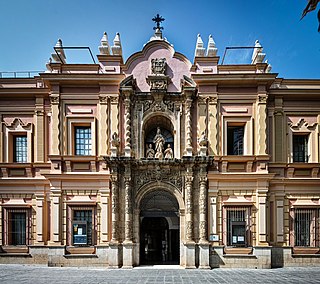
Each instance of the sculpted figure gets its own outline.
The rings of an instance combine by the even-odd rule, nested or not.
[[[205,134],[205,132],[202,132],[201,136],[199,140],[199,145],[202,146],[207,146],[208,142],[208,140]]]
[[[120,143],[120,141],[117,133],[115,131],[112,135],[111,140],[111,145],[114,147],[118,147]]]
[[[169,143],[167,146],[167,148],[164,152],[165,156],[165,159],[173,159],[173,151]]]
[[[155,143],[155,152],[156,150],[155,158],[162,159],[163,157],[163,153],[165,140],[161,133],[161,131],[159,127],[157,129],[157,133],[154,138],[153,142]]]
[[[155,154],[155,150],[152,148],[152,144],[149,144],[149,148],[147,148],[146,154],[146,158],[154,158]]]

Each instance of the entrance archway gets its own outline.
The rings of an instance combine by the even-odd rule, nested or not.
[[[175,197],[165,190],[156,190],[146,194],[141,201],[140,206],[140,260],[141,264],[179,264],[180,254],[180,228],[179,205]]]

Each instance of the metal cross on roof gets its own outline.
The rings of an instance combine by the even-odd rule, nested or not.
[[[156,24],[156,27],[152,28],[155,30],[158,29],[162,30],[163,28],[164,27],[160,27],[160,23],[164,21],[165,19],[158,14],[152,19]]]

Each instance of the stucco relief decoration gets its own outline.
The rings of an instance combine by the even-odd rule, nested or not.
[[[156,58],[151,60],[151,70],[152,74],[157,75],[165,75],[166,67],[166,59],[164,58]]]

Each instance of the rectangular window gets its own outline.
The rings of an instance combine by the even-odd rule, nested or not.
[[[296,135],[294,133],[293,138],[293,162],[308,162],[308,135],[300,135],[302,134]]]
[[[228,125],[227,130],[227,155],[243,155],[243,151],[244,133],[244,126],[232,126]]]
[[[4,243],[7,245],[11,245],[15,246],[26,245],[28,244],[29,234],[29,209],[4,209],[4,230],[5,234],[4,239]]]
[[[75,130],[75,155],[91,155],[92,144],[91,135],[91,127],[87,126],[76,126],[74,130]]]
[[[317,220],[319,216],[319,210],[313,209],[294,209],[294,218],[293,222],[294,228],[294,245],[296,246],[309,247],[313,247],[317,246],[316,241],[319,236],[317,225]]]
[[[250,207],[246,206],[246,207],[231,206],[233,207],[227,207],[225,212],[226,212],[225,226],[224,230],[225,230],[227,245],[229,246],[242,247],[246,247],[251,245],[250,221]]]
[[[19,163],[26,163],[27,161],[27,136],[25,135],[14,135],[13,138],[13,161]]]
[[[72,229],[72,244],[76,246],[80,245],[93,245],[93,224],[92,220],[93,216],[93,209],[80,210],[76,209],[78,210],[72,210],[73,212]]]

